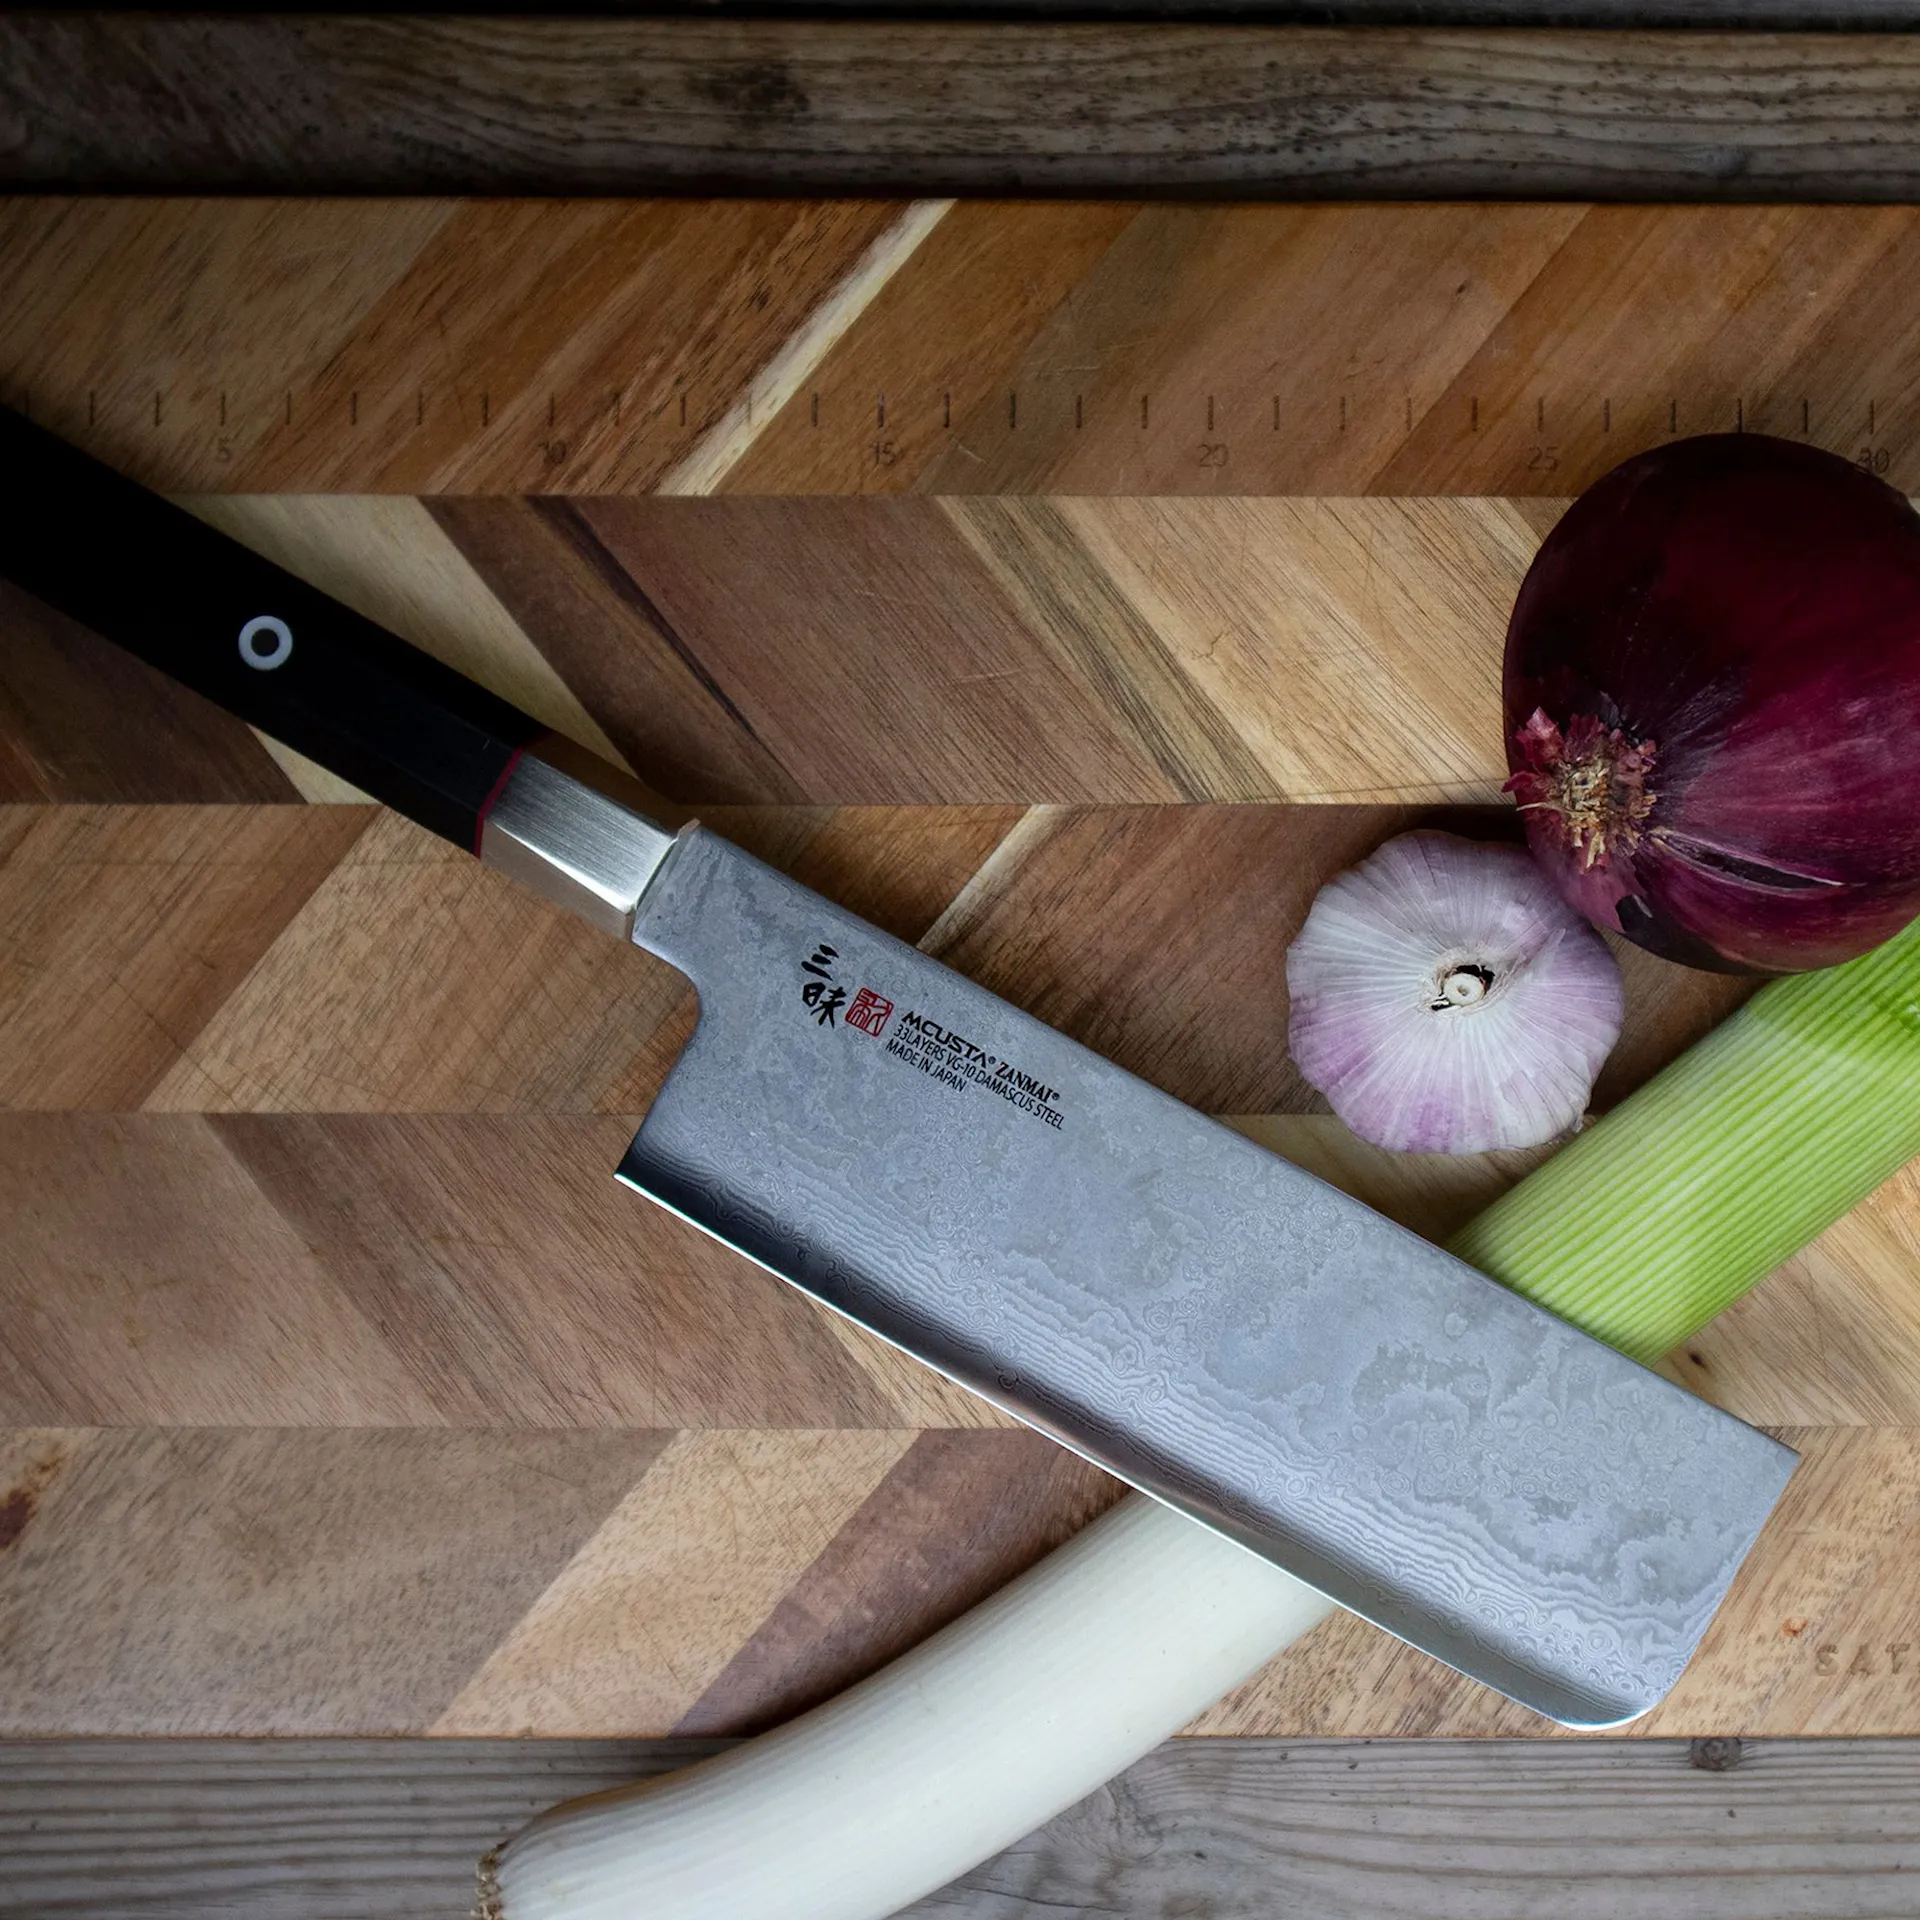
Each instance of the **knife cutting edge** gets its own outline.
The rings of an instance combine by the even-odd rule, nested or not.
[[[617,1171],[637,1190],[1025,1422],[1467,1674],[1571,1726],[1616,1725],[1654,1706],[1683,1670],[1795,1464],[1790,1450],[1648,1371],[1357,1202],[1153,1088],[695,824],[673,835],[542,757],[538,723],[371,622],[17,415],[0,409],[0,575],[553,901],[680,968],[699,994],[698,1026]]]

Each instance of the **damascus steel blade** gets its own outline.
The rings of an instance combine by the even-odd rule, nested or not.
[[[1678,1678],[1795,1464],[1791,1451],[1634,1363],[1299,1169],[1163,1094],[702,829],[682,833],[638,904],[633,938],[689,975],[701,1000],[698,1028],[619,1169],[622,1179],[783,1278],[1052,1437],[1472,1677],[1571,1726],[1614,1726],[1654,1705]]]

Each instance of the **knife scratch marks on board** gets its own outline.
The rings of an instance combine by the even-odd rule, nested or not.
[[[665,495],[705,495],[715,492],[764,431],[955,204],[950,198],[912,201],[894,222],[872,242],[852,268],[749,381],[744,391],[690,452],[661,478],[655,491]]]

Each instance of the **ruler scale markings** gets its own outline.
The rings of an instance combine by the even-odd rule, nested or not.
[[[1441,483],[1446,492],[1576,491],[1617,462],[1610,440],[1616,429],[1611,393],[1590,414],[1591,398],[1572,401],[1550,388],[1505,405],[1469,395],[1468,430],[1485,441],[1487,450]],[[245,414],[245,393],[236,412],[233,386],[218,377],[241,370],[216,368],[204,376],[196,367],[187,377],[191,404],[179,410],[169,404],[179,379],[145,387],[151,396],[149,426],[177,439],[186,447],[203,446],[209,462],[230,459],[226,435]],[[1668,394],[1663,438],[1686,432],[1791,432],[1788,397],[1756,393],[1754,419],[1748,420],[1747,394],[1716,381],[1719,392],[1691,390],[1687,398],[1700,418],[1692,427],[1681,420],[1680,394]],[[1150,391],[1138,391],[1139,432],[1155,436],[1149,456],[1166,464],[1159,484],[1176,493],[1186,489],[1178,475],[1191,464],[1212,470],[1226,466],[1220,394],[1200,389],[1206,440],[1195,455],[1177,424],[1177,408],[1162,421],[1153,416]],[[1066,432],[1071,400],[1071,427],[1076,433],[1090,428],[1085,390],[1060,384],[1005,389],[1008,434]],[[103,408],[99,387],[75,385],[71,402],[48,398],[44,385],[15,384],[16,405],[37,417],[98,429],[113,413],[113,387]],[[1880,443],[1878,396],[1859,404],[1866,434],[1829,447],[1850,460],[1920,491],[1920,475],[1902,476],[1905,449]],[[349,428],[377,443],[383,434],[397,440],[426,424],[426,389],[416,385],[411,422],[398,406],[369,415],[361,406],[363,389],[348,389],[344,411]],[[617,426],[624,421],[624,391],[591,387],[571,395],[570,403],[591,417],[609,416]],[[678,419],[702,435],[690,460],[714,443],[713,414],[696,421],[688,373],[673,377]],[[570,443],[555,437],[560,409],[558,388],[545,394],[546,438],[534,440],[548,467],[560,466],[570,455]],[[1263,474],[1257,457],[1248,468],[1239,469],[1238,490],[1256,494],[1270,487],[1284,494],[1299,490],[1288,465]],[[1386,393],[1335,394],[1335,425],[1341,436],[1355,429],[1360,410],[1375,400],[1391,405]],[[895,429],[898,392],[869,389],[873,394],[872,424],[884,434]],[[1565,436],[1567,411],[1585,415],[1587,439],[1545,441],[1553,407],[1561,407],[1561,436]],[[758,386],[726,413],[757,429],[761,419],[761,390]],[[1401,390],[1398,410],[1404,436],[1412,439],[1421,424],[1411,391]],[[491,388],[480,391],[479,427],[468,429],[477,459],[481,432],[492,428]],[[1830,444],[1813,435],[1810,394],[1801,395],[1799,433],[1810,445]],[[1519,470],[1508,464],[1509,436],[1524,425],[1531,444],[1521,447]],[[816,431],[824,425],[819,388],[807,393],[807,421]],[[1628,417],[1622,418],[1623,453],[1647,442]],[[1281,394],[1268,395],[1269,432],[1281,433]],[[294,425],[295,395],[285,388],[279,414],[286,427]],[[952,431],[952,390],[941,391],[941,426]],[[1546,479],[1523,479],[1523,474],[1564,474],[1567,483],[1557,489]],[[863,465],[878,458],[862,439]],[[1282,442],[1273,441],[1274,456],[1286,461]],[[1774,406],[1782,417],[1769,427],[1768,408]],[[197,395],[213,403],[202,410]]]

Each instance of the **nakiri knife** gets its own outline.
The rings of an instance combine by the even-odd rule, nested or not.
[[[417,822],[689,976],[699,995],[698,1027],[618,1168],[619,1178],[772,1272],[1127,1481],[1465,1673],[1570,1726],[1613,1726],[1655,1705],[1681,1673],[1794,1466],[1791,1450],[1653,1374],[1348,1197],[1155,1089],[695,824],[673,835],[543,757],[537,722],[332,599],[15,414],[0,408],[0,574]]]

